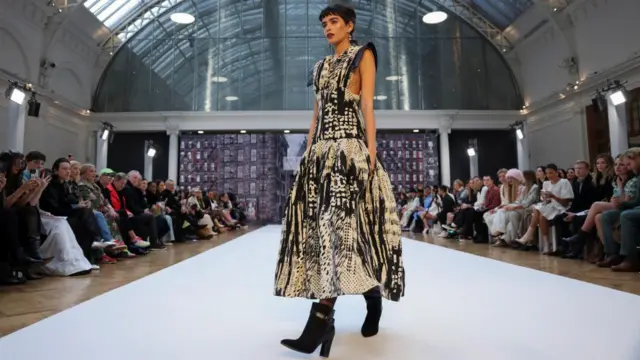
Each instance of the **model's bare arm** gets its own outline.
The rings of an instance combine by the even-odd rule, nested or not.
[[[369,153],[371,160],[371,165],[375,164],[376,150],[376,124],[373,106],[373,102],[375,87],[375,61],[374,56],[371,50],[367,49],[363,55],[359,68],[361,83],[361,108],[365,121],[366,135]]]
[[[318,105],[317,100],[314,100],[314,112],[313,116],[308,135],[307,144],[307,149],[308,151],[312,143],[314,135],[316,125],[318,116]]]

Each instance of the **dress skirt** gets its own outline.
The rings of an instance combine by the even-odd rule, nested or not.
[[[382,296],[393,301],[398,301],[404,294],[404,270],[402,260],[401,231],[394,196],[389,178],[381,163],[377,161],[375,171],[371,172],[367,147],[361,139],[338,139],[334,140],[317,140],[301,159],[298,172],[285,207],[280,246],[275,278],[275,295],[285,297],[299,297],[311,299],[326,299],[344,295],[361,294],[378,286]]]

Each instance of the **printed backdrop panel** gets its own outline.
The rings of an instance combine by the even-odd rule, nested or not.
[[[295,176],[297,165],[306,148],[306,134],[260,133],[262,134],[216,134],[182,135],[180,139],[179,177],[178,184],[181,188],[191,188],[198,187],[204,191],[229,192],[235,194],[251,220],[258,220],[270,223],[280,223],[284,205]],[[439,181],[437,141],[435,134],[404,134],[378,133],[378,151],[396,189],[411,187],[415,187],[420,183],[427,185],[435,184]]]

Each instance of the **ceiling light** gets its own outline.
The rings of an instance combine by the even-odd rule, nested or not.
[[[436,24],[444,22],[447,18],[448,16],[445,12],[439,11],[435,11],[427,13],[423,16],[422,21],[427,24]]]
[[[240,133],[244,134],[248,131],[245,130],[240,130]]]
[[[386,100],[387,98],[387,96],[383,95],[376,95],[378,96],[374,96],[374,100]]]
[[[385,80],[390,81],[396,81],[400,79],[400,76],[394,75],[392,76],[387,76],[385,79]]]
[[[516,129],[516,134],[518,139],[522,140],[524,137],[524,135],[521,129]]]
[[[284,133],[288,133],[286,134],[290,133],[290,130],[284,130]]]
[[[414,129],[413,132],[415,133],[419,133],[419,130],[418,129]]]
[[[22,104],[26,96],[26,94],[22,91],[14,87],[8,90],[8,95],[7,97],[12,101],[18,104]]]
[[[187,13],[174,13],[170,15],[170,19],[174,22],[180,24],[190,24],[194,22],[195,21],[195,17],[194,16]]]
[[[216,76],[212,77],[212,82],[221,83],[227,82],[229,80],[225,77],[221,76]]]
[[[225,100],[230,101],[237,101],[239,98],[236,96],[227,96],[226,95]]]
[[[198,134],[204,134],[204,131],[198,131]]]

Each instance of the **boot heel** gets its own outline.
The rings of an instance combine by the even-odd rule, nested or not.
[[[322,357],[327,358],[329,357],[335,333],[332,333],[329,338],[322,343],[321,346],[319,355]]]

